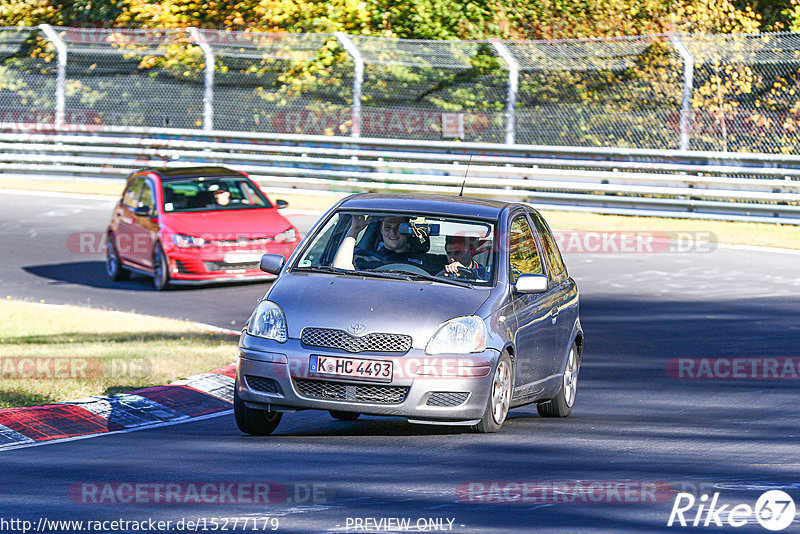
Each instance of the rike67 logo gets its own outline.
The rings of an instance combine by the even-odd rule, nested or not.
[[[758,523],[764,528],[771,531],[780,531],[788,528],[795,519],[796,509],[794,501],[790,495],[780,490],[768,490],[759,497],[754,506],[746,503],[724,504],[719,503],[720,494],[716,491],[710,498],[707,493],[697,498],[692,494],[682,492],[677,494],[667,523],[668,527],[676,526],[687,527],[740,527],[750,524]]]

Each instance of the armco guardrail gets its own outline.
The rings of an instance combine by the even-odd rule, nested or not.
[[[464,193],[468,195],[520,200],[562,208],[605,212],[649,214],[800,224],[800,157],[757,154],[663,151],[414,141],[321,136],[246,134],[238,132],[200,132],[195,130],[102,128],[92,132],[74,131],[22,133],[0,124],[0,171],[4,176],[91,177],[123,177],[135,169],[148,166],[225,165],[247,172],[267,187],[343,191],[368,191],[373,190],[455,192],[461,185],[469,167]]]

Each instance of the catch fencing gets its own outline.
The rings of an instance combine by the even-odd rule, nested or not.
[[[50,123],[54,129],[69,130],[111,127],[195,129],[199,131],[294,134],[537,145],[800,154],[800,35],[791,33],[731,35],[658,35],[605,39],[548,41],[424,41],[332,34],[255,33],[196,29],[146,30],[39,26],[0,28],[0,123],[23,131]]]

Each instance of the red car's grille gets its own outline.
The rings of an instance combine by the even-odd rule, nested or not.
[[[228,239],[210,240],[206,241],[206,246],[215,247],[223,247],[227,248],[238,247],[246,248],[248,247],[259,246],[273,242],[273,238],[269,237],[259,237],[247,238],[243,237],[236,239]]]
[[[216,272],[249,270],[258,269],[260,265],[260,262],[237,263],[227,263],[223,261],[203,261],[204,265],[209,272]]]

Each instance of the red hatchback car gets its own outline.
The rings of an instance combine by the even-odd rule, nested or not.
[[[114,281],[127,279],[134,272],[152,276],[156,289],[161,290],[172,284],[192,284],[232,280],[264,278],[264,272],[258,268],[262,254],[279,254],[288,258],[300,241],[299,231],[277,211],[288,204],[280,199],[274,205],[255,183],[242,173],[221,167],[188,167],[164,169],[145,169],[133,173],[127,182],[122,197],[115,207],[107,233],[106,271]]]

